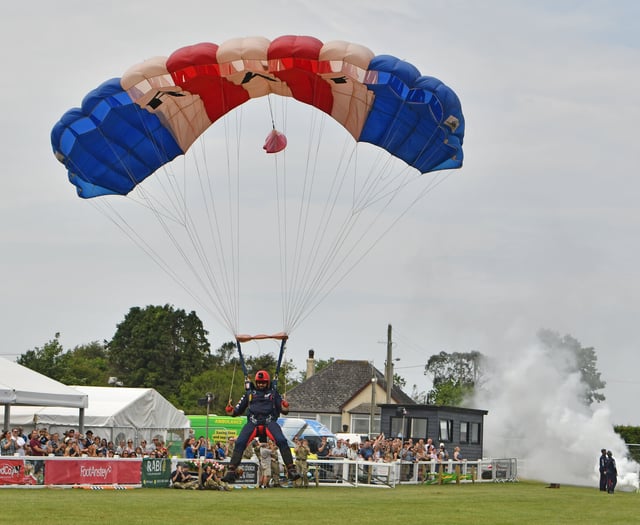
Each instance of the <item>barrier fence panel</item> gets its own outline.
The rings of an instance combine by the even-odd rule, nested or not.
[[[187,466],[190,472],[196,476],[201,474],[203,464],[210,460],[190,460],[182,458],[102,458],[88,457],[74,458],[50,456],[34,457],[0,456],[0,486],[15,485],[33,486],[42,485],[125,485],[158,488],[169,487],[171,473],[179,462]],[[516,481],[518,474],[516,458],[499,458],[487,460],[455,462],[375,462],[342,459],[308,460],[310,481],[317,486],[326,485],[385,487],[393,488],[399,484],[437,484],[471,482],[497,482]],[[241,462],[243,473],[234,484],[239,487],[257,486],[259,474],[258,462],[250,460]],[[225,465],[226,461],[218,463]]]

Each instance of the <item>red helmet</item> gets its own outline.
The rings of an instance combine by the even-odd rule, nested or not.
[[[268,385],[270,382],[270,377],[267,371],[263,370],[259,370],[255,375],[255,381],[256,385],[259,383],[265,383]]]

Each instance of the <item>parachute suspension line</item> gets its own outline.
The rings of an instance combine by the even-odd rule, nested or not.
[[[203,140],[199,139],[205,167],[204,174],[197,163],[196,170],[203,206],[207,219],[208,234],[212,240],[213,252],[221,277],[213,268],[210,257],[195,222],[189,219],[186,230],[192,245],[197,254],[207,278],[211,289],[213,289],[220,305],[220,309],[225,310],[225,305],[232,304],[229,299],[232,293],[229,289],[228,268],[222,255],[221,244],[222,236],[219,227],[218,213],[214,196],[214,189],[212,183],[212,175],[207,165],[207,151]],[[229,328],[233,322],[233,312],[227,308],[223,317]],[[221,298],[225,297],[226,301]]]
[[[309,138],[307,142],[307,151],[303,181],[302,192],[297,213],[296,229],[292,252],[293,269],[290,278],[290,286],[293,293],[287,298],[287,327],[293,322],[292,317],[297,311],[299,301],[297,297],[303,291],[299,283],[308,281],[303,277],[306,272],[301,273],[309,264],[304,265],[303,261],[306,235],[308,231],[309,217],[317,168],[317,160],[324,120],[319,127],[317,123],[319,113],[315,111],[310,111],[311,116],[309,130]]]
[[[313,151],[310,145],[307,157],[307,170],[305,181],[305,191],[299,211],[298,232],[296,239],[296,272],[292,279],[292,288],[298,292],[295,297],[291,296],[289,309],[291,316],[287,325],[291,329],[299,322],[302,314],[311,302],[335,275],[342,263],[333,264],[338,260],[338,256],[355,224],[357,218],[353,213],[347,214],[344,222],[333,241],[326,241],[329,219],[333,214],[339,197],[347,177],[347,170],[340,171],[345,159],[344,148],[338,167],[335,171],[325,203],[321,219],[318,224],[309,249],[306,264],[301,261],[302,248],[308,232],[307,222],[315,176],[320,155],[321,138],[325,120],[323,119],[320,126],[314,125],[309,130],[309,145],[318,144]],[[319,252],[325,242],[329,242],[330,249],[325,251],[324,257]],[[314,117],[319,113],[313,112]]]
[[[277,334],[271,335],[262,334],[253,336],[245,335],[236,335],[236,343],[239,359],[245,380],[245,389],[249,391],[251,382],[242,350],[241,342],[246,342],[254,340],[269,339],[275,339],[280,340],[280,347],[275,372],[272,381],[274,388],[277,388],[278,378],[284,354],[285,354],[286,344],[289,336],[285,333],[281,333]]]
[[[271,99],[271,94],[267,94],[267,98],[268,102],[270,117],[271,117],[272,129],[274,130],[276,129],[274,116]]]
[[[121,163],[121,165],[125,171],[129,174],[130,180],[136,184],[135,188],[146,203],[148,207],[156,217],[178,250],[192,270],[193,272],[193,267],[179,244],[174,237],[164,221],[163,215],[159,212],[154,204],[154,201],[148,194],[141,185],[137,185],[137,182],[128,168],[125,163]],[[169,271],[169,275],[175,274],[168,264],[157,255],[157,252],[150,250],[156,255],[155,260],[160,262],[160,267]],[[114,214],[119,217],[125,227],[125,228],[119,228],[124,231],[128,229],[129,231],[133,232],[133,229],[123,217],[114,211]],[[114,147],[110,145],[112,153],[118,158],[120,158]],[[100,128],[100,132],[108,145],[110,143]],[[137,243],[146,253],[150,252],[138,243]],[[142,126],[146,129],[145,123],[140,119]],[[156,148],[157,155],[160,157],[160,150]],[[114,208],[105,204],[105,208],[113,209]],[[152,133],[147,129],[149,137]],[[176,281],[180,284],[182,281],[179,279]],[[130,235],[128,235],[131,239],[135,241]],[[136,235],[140,240],[141,238],[137,234]],[[150,248],[148,244],[144,243],[149,248]],[[164,186],[161,186],[164,191]],[[165,193],[168,194],[165,189]],[[135,203],[135,199],[132,199]],[[194,272],[195,275],[198,272]],[[168,180],[171,181],[170,177]]]
[[[449,171],[435,183],[431,184],[420,191],[407,208],[388,225],[366,249],[349,266],[336,281],[331,284],[327,283],[323,290],[315,296],[311,304],[306,307],[304,313],[297,322],[301,322],[305,320],[324,300],[354,269],[380,241],[415,205],[450,176],[451,172]]]
[[[361,191],[357,190],[357,183],[354,176],[352,213],[345,220],[334,239],[330,249],[326,251],[324,257],[319,257],[315,249],[319,247],[324,238],[324,231],[316,233],[307,266],[302,272],[301,262],[296,261],[296,277],[305,276],[305,278],[293,280],[292,288],[298,292],[296,298],[291,300],[288,309],[291,313],[286,326],[291,331],[315,309],[338,285],[414,205],[447,178],[433,178],[429,184],[416,194],[412,202],[378,235],[367,245],[364,240],[382,218],[384,213],[404,188],[412,182],[423,178],[415,175],[415,169],[406,167],[390,177],[391,169],[390,155],[385,163],[376,162],[377,169],[369,170]],[[349,241],[355,229],[358,216],[367,208],[379,201],[382,205],[375,218],[363,232],[354,240]],[[341,168],[345,156],[343,152],[330,192],[341,187],[348,174],[349,165],[353,162],[357,166],[357,144],[348,158],[345,168]],[[309,151],[307,166],[308,171],[307,176],[313,176],[314,171],[309,168],[311,155]],[[338,194],[327,198],[327,204],[331,202],[331,212]],[[301,218],[298,222],[299,228],[306,223]],[[339,169],[344,169],[344,173],[339,180]],[[305,235],[306,227],[300,230]],[[317,141],[309,140],[310,145]],[[336,179],[341,182],[336,185]],[[357,250],[363,250],[358,255]],[[313,273],[312,278],[307,277]]]
[[[139,201],[130,195],[129,200],[147,207],[152,213],[197,281],[209,298],[209,302],[203,301],[170,266],[140,235],[136,233],[134,228],[104,200],[105,209],[100,210],[140,248],[151,257],[154,262],[190,295],[207,310],[229,327],[235,327],[234,319],[224,307],[224,302],[214,300],[211,294],[211,288],[219,298],[222,295],[215,274],[211,269],[205,250],[193,226],[193,222],[186,205],[186,192],[187,176],[184,177],[182,192],[177,185],[175,175],[164,169],[167,184],[162,184],[162,179],[158,177],[154,179],[173,209],[173,214],[169,214],[169,208],[164,207],[164,211],[159,210],[158,200],[142,185],[136,185],[134,191],[143,200]],[[210,286],[205,285],[200,271],[196,268],[185,249],[166,221],[171,220],[182,227],[188,237],[207,276]],[[202,179],[197,156],[194,156],[196,170],[200,179]],[[123,162],[122,164],[133,182],[137,182]],[[216,314],[209,306],[212,302],[215,306]],[[114,154],[119,158],[114,148],[110,146]],[[157,155],[161,156],[160,149],[156,148]],[[112,215],[106,214],[107,209],[111,210]],[[152,133],[147,129],[148,135]]]
[[[233,370],[232,375],[230,390],[228,401],[228,405],[232,405],[232,398],[233,388],[237,366],[237,362],[234,362],[234,366]]]
[[[187,191],[187,172],[185,159],[185,165],[182,192],[174,187],[174,194],[181,197],[183,213],[183,225],[184,231],[199,261],[202,272],[198,271],[181,245],[171,233],[167,233],[197,280],[202,285],[210,299],[215,304],[221,318],[229,327],[232,323],[233,315],[229,311],[225,311],[224,305],[229,303],[220,300],[216,301],[212,300],[211,289],[218,298],[229,295],[228,288],[224,285],[229,281],[223,278],[221,283],[213,270],[206,250],[193,220],[189,212],[186,199]],[[212,231],[212,224],[218,224],[217,220],[211,218],[212,213],[215,217],[215,201],[211,197],[207,200],[206,195],[213,195],[211,180],[207,175],[209,173],[206,148],[203,139],[199,138],[200,151],[202,158],[202,167],[194,147],[192,155],[196,172],[200,187],[200,192],[209,221],[208,221],[210,232]],[[220,251],[216,250],[218,261],[225,274],[226,268],[220,255]],[[205,285],[201,277],[201,273],[206,276],[209,286]],[[214,248],[220,245],[214,242]],[[165,231],[169,229],[163,224]],[[203,178],[207,184],[203,183]]]

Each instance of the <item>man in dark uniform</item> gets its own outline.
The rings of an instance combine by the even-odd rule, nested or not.
[[[248,443],[256,437],[264,441],[268,438],[272,439],[278,447],[284,461],[289,479],[294,481],[300,477],[293,462],[293,458],[286,439],[277,421],[281,413],[286,415],[289,411],[289,405],[287,401],[282,399],[276,389],[272,386],[268,372],[261,370],[255,374],[254,382],[235,407],[228,405],[225,410],[228,415],[235,417],[241,415],[247,410],[247,421],[236,440],[235,446],[227,472],[223,478],[226,483],[233,483],[238,478],[237,468],[242,459],[242,455]]]
[[[607,489],[606,463],[607,459],[607,451],[603,448],[601,451],[601,455],[599,459],[599,470],[600,476],[599,487],[600,491],[606,491]]]
[[[607,487],[607,491],[609,494],[613,494],[617,483],[617,469],[616,462],[612,455],[612,451],[607,451],[606,470]]]

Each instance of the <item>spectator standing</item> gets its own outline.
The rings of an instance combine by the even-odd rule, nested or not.
[[[326,436],[323,436],[317,450],[317,454],[318,460],[329,460],[332,452],[332,447]],[[319,463],[320,473],[320,479],[326,479],[328,473],[332,471],[331,467],[326,463]]]
[[[360,458],[366,461],[370,461],[373,456],[373,450],[370,439],[366,439],[359,449],[358,454]]]
[[[65,449],[64,456],[69,457],[80,457],[82,453],[75,438],[69,438],[66,444]]]
[[[436,472],[440,472],[440,471],[444,472],[444,467],[441,465],[445,462],[448,461],[449,457],[448,453],[444,444],[445,443],[440,443],[438,451],[436,456],[437,456]]]
[[[272,474],[271,471],[271,450],[268,442],[264,443],[260,443],[258,454],[259,463],[260,483],[260,488],[263,489],[267,488]]]
[[[344,461],[347,457],[349,448],[346,444],[343,439],[338,439],[335,446],[331,451],[331,456],[339,460]],[[342,465],[336,465],[336,476],[342,478],[344,474],[344,464]]]
[[[196,445],[197,448],[196,457],[204,458],[207,457],[207,451],[209,448],[208,440],[203,436],[199,436]]]
[[[214,446],[214,451],[215,459],[222,460],[226,459],[226,454],[225,449],[223,446],[220,441],[217,441]]]
[[[17,427],[12,430],[12,438],[15,444],[15,450],[14,454],[18,454],[20,456],[25,456],[25,448],[27,444],[26,439],[22,435],[21,431],[21,427]]]
[[[38,430],[34,429],[31,434],[29,442],[29,446],[31,449],[31,455],[36,456],[43,456],[46,454],[46,450],[41,443],[40,439],[40,435]]]
[[[198,452],[198,446],[194,437],[188,437],[183,444],[183,457],[189,459],[193,459],[197,458]]]
[[[5,456],[12,456],[16,453],[15,440],[12,431],[4,430],[0,442],[0,455]]]
[[[94,442],[97,446],[97,452],[98,456],[105,457],[107,456],[108,448],[108,442],[106,438],[99,439],[101,438],[97,437],[97,435],[94,441]]]
[[[226,444],[226,449],[225,451],[226,457],[232,457],[235,447],[235,438],[233,437],[229,437]]]

